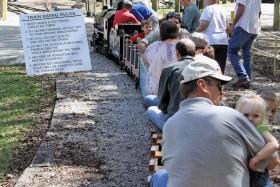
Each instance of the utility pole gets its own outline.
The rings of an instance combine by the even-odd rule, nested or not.
[[[0,3],[0,18],[3,18],[1,19],[6,20],[7,12],[7,0],[2,0]]]
[[[175,12],[180,12],[180,5],[179,0],[175,0]]]
[[[87,17],[91,17],[91,16],[95,15],[95,0],[86,0],[86,3],[87,7],[86,5],[87,9]]]

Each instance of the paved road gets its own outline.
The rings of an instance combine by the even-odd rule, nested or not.
[[[273,26],[273,20],[274,8],[274,4],[270,3],[262,3],[262,9],[261,22],[262,28],[265,27],[269,27]]]

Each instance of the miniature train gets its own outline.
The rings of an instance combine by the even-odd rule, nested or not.
[[[94,26],[94,31],[92,37],[91,45],[95,51],[103,55],[112,60],[116,63],[120,65],[121,69],[123,69],[130,75],[134,78],[136,82],[135,85],[137,89],[140,83],[141,90],[143,95],[145,95],[145,90],[144,86],[146,71],[145,67],[141,67],[143,65],[139,56],[139,52],[137,48],[137,43],[134,43],[129,40],[131,35],[141,32],[141,24],[118,24],[115,29],[113,27],[112,29],[114,17],[116,9],[109,9],[105,7],[101,13],[96,16]],[[140,73],[142,76],[140,81]],[[142,70],[142,73],[139,72]]]

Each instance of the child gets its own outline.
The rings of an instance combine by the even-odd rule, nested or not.
[[[262,98],[263,98],[266,103],[266,115],[270,125],[272,125],[272,124],[274,121],[276,117],[277,111],[280,103],[279,99],[275,93],[267,91],[263,91],[265,92],[261,92],[261,94],[260,94]]]
[[[277,151],[279,147],[279,145],[277,141],[273,135],[271,133],[271,129],[267,126],[266,121],[266,112],[265,114],[266,105],[265,101],[259,96],[253,93],[248,93],[241,96],[236,105],[236,110],[237,110],[241,113],[254,125],[263,137],[266,143],[266,144],[255,156],[250,159],[249,164],[249,169],[254,170],[255,170],[258,163],[262,160],[268,157],[269,157]],[[266,184],[269,179],[269,174],[267,170],[264,172],[254,172],[250,171],[251,182],[250,182],[252,187],[254,182],[254,184],[258,183],[258,184],[254,186],[262,186]],[[261,176],[265,180],[259,181],[259,180]],[[263,181],[262,185],[259,184]]]
[[[146,20],[145,20],[141,22],[141,28],[143,32],[133,36],[131,36],[130,40],[133,42],[137,42],[149,34],[152,30],[152,23],[150,21]]]
[[[207,45],[206,47],[205,45],[205,50],[203,54],[203,55],[215,60],[215,52],[213,47],[209,45]]]

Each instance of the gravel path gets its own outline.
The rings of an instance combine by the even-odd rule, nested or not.
[[[30,167],[25,170],[15,187],[30,186],[96,186],[100,187],[117,186],[145,186],[148,172],[149,152],[150,146],[148,122],[144,114],[144,108],[142,105],[142,97],[139,89],[134,89],[134,82],[112,62],[96,53],[91,52],[91,56],[93,72],[75,73],[68,75],[61,75],[57,81],[57,88],[59,99],[56,104],[51,126]]]

